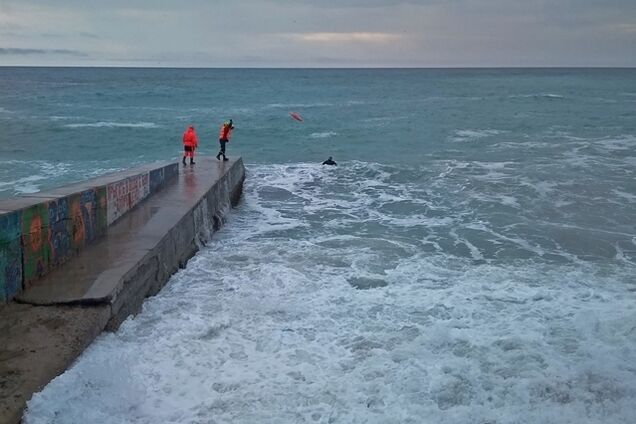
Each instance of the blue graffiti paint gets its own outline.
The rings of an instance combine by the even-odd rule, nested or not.
[[[67,198],[61,198],[56,200],[49,202],[48,206],[50,234],[49,235],[49,242],[51,246],[51,250],[52,256],[51,261],[53,266],[58,266],[70,258],[72,252],[71,248],[70,229],[70,218],[69,203]]]
[[[6,214],[0,215],[0,301],[7,301],[13,298],[22,288],[22,254],[20,240],[20,221],[18,212],[14,212]]]

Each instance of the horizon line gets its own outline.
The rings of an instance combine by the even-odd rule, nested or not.
[[[536,65],[528,66],[373,66],[369,67],[357,66],[328,67],[318,66],[294,67],[240,66],[218,66],[214,67],[206,66],[136,66],[114,65],[8,65],[0,65],[0,68],[76,68],[99,69],[174,69],[195,70],[199,69],[214,70],[241,70],[245,69],[260,70],[410,70],[457,70],[480,69],[486,70],[491,69],[590,69],[636,69],[636,65],[632,66],[543,66]]]

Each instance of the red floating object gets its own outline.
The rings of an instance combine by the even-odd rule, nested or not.
[[[294,119],[300,122],[303,122],[303,118],[296,112],[289,112],[289,115]]]

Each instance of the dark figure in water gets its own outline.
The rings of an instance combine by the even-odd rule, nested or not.
[[[333,165],[337,166],[337,163],[334,161],[333,160],[331,156],[329,158],[322,163],[322,165]]]

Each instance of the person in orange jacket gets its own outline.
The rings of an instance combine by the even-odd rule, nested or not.
[[[198,139],[193,126],[189,126],[183,134],[183,139],[182,137],[184,147],[183,164],[185,167],[186,163],[186,157],[190,157],[190,164],[193,165],[195,164],[194,159],[194,154],[195,150],[198,146]]]
[[[226,144],[230,141],[231,135],[232,130],[234,129],[232,119],[230,119],[229,122],[224,122],[220,129],[219,135],[220,150],[216,157],[219,161],[222,154],[224,161],[229,161],[225,154]]]

